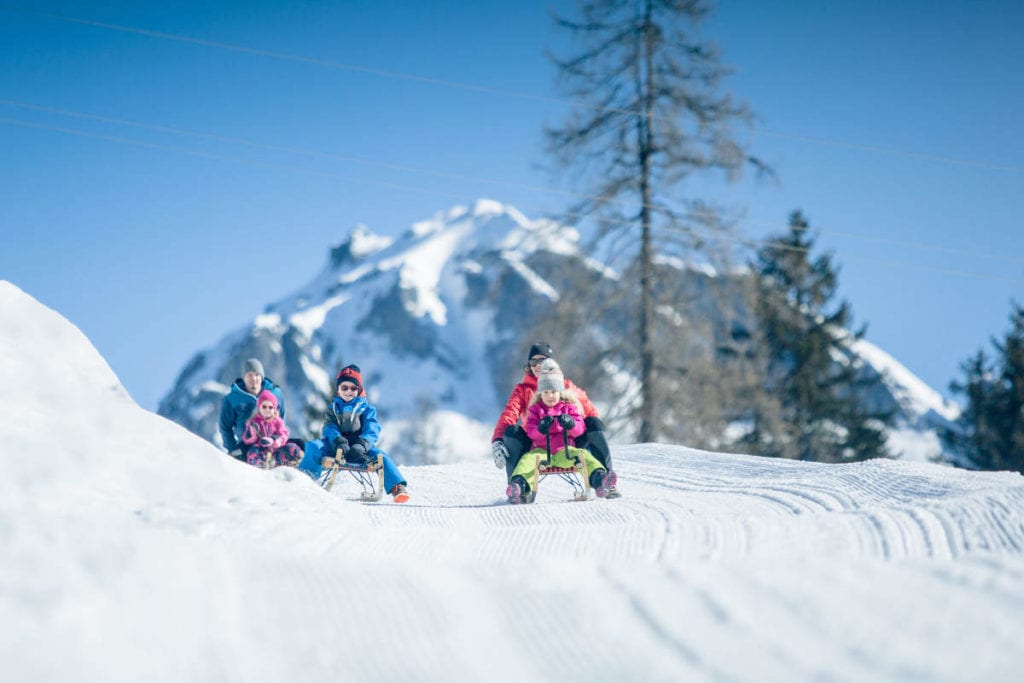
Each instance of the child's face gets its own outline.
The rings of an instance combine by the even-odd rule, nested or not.
[[[548,389],[541,392],[541,399],[544,404],[550,407],[556,405],[560,399],[560,393],[557,391]]]
[[[269,402],[263,402],[259,408],[260,414],[266,418],[270,418],[275,416],[277,412],[277,407],[273,404]]]
[[[347,402],[353,398],[358,394],[359,388],[356,384],[349,382],[343,382],[338,385],[337,391],[337,395]]]

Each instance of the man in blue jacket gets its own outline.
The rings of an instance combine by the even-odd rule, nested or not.
[[[264,375],[264,369],[259,359],[249,358],[242,364],[242,376],[236,379],[222,402],[219,423],[219,429],[223,446],[231,456],[244,461],[245,458],[241,441],[246,422],[256,409],[257,395],[264,390],[269,390],[277,397],[280,417],[285,418],[285,405],[280,388]]]

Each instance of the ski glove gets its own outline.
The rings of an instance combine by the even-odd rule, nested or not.
[[[364,447],[363,443],[357,442],[350,447],[345,455],[345,459],[350,462],[359,463],[365,463],[367,459],[368,450]]]
[[[495,466],[500,470],[505,468],[509,453],[503,441],[500,440],[492,442],[492,454]]]
[[[542,434],[549,434],[550,429],[554,422],[554,418],[550,416],[546,416],[541,418],[539,422],[537,427],[538,431]]]
[[[575,420],[572,415],[566,414],[562,414],[558,416],[558,420],[563,429],[567,431],[572,429],[576,424]]]
[[[332,446],[334,453],[336,453],[340,450],[343,456],[347,455],[350,449],[350,445],[347,439],[343,436],[339,436],[333,441]]]
[[[260,446],[268,447],[273,444],[273,439],[269,437],[264,436],[259,439]]]

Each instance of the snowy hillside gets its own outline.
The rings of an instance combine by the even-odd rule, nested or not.
[[[545,220],[530,220],[515,209],[490,200],[479,200],[473,207],[456,207],[416,224],[395,240],[378,237],[362,226],[332,250],[327,264],[304,288],[273,303],[249,326],[229,333],[213,347],[195,354],[159,407],[159,413],[218,444],[216,424],[220,401],[246,357],[261,358],[269,376],[283,386],[290,413],[288,421],[297,434],[312,435],[317,431],[336,369],[356,361],[368,376],[371,397],[386,420],[382,443],[400,462],[455,461],[482,457],[494,422],[512,385],[519,379],[531,322],[541,317],[569,286],[565,274],[587,268],[601,274],[610,291],[620,289],[616,275],[582,256],[576,231]],[[941,455],[937,431],[955,419],[958,410],[883,351],[862,340],[854,345],[847,360],[867,374],[883,376],[883,390],[864,398],[878,409],[894,411],[898,418],[890,442],[891,450],[906,460],[926,461]],[[665,265],[672,277],[690,282],[693,312],[702,327],[687,328],[693,348],[717,347],[716,331],[749,326],[749,321],[727,319],[713,290],[728,290],[728,277],[678,263]],[[634,381],[627,377],[608,377],[604,386],[585,383],[602,414],[620,399],[621,387]],[[633,317],[627,301],[623,310],[606,313],[609,338],[621,337],[622,319]],[[744,315],[742,304],[732,303],[728,315]],[[630,440],[611,423],[612,439]],[[407,448],[409,443],[433,443],[434,448]]]
[[[1017,681],[1024,649],[1024,478],[1010,473],[978,473],[925,464],[885,461],[846,465],[820,465],[696,451],[672,445],[619,447],[622,500],[572,503],[562,482],[545,480],[535,506],[501,504],[502,476],[487,463],[405,467],[413,499],[406,505],[353,503],[354,485],[344,481],[329,495],[293,470],[260,471],[228,459],[209,443],[135,405],[102,358],[77,328],[9,283],[0,281],[0,381],[12,399],[0,428],[0,657],[5,681],[372,681],[532,680],[653,681]]]

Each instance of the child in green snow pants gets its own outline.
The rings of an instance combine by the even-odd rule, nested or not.
[[[591,477],[595,471],[605,471],[604,467],[597,458],[585,449],[571,446],[568,448],[569,454],[568,458],[564,449],[560,449],[548,459],[546,450],[541,448],[530,450],[522,456],[512,473],[512,477],[522,476],[529,486],[531,491],[536,491],[538,474],[536,465],[538,455],[541,462],[549,460],[546,466],[568,468],[575,466],[575,458],[579,458],[585,465],[587,477]]]

